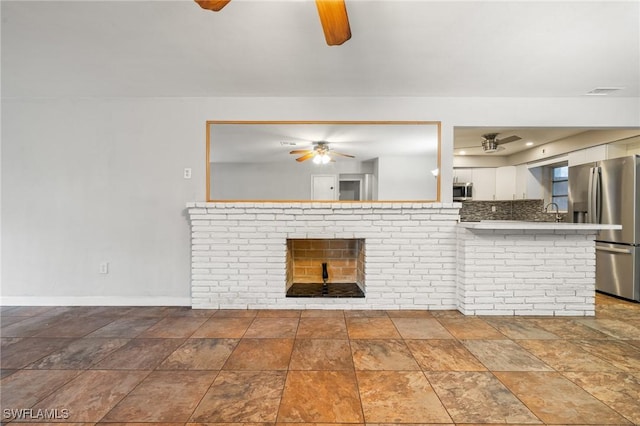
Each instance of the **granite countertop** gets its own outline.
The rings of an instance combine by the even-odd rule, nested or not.
[[[622,225],[606,224],[576,223],[556,222],[538,222],[526,221],[504,220],[486,220],[477,222],[460,222],[459,225],[464,228],[470,229],[503,230],[532,230],[536,229],[543,230],[618,230],[622,229]]]

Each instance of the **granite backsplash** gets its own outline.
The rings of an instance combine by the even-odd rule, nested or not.
[[[549,213],[544,213],[544,200],[538,199],[525,199],[523,200],[491,201],[463,201],[460,213],[460,220],[465,222],[487,220],[517,220],[522,221],[555,222],[555,208],[549,208]],[[563,222],[567,213],[560,213]]]

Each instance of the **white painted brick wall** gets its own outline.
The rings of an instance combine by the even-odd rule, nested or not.
[[[275,309],[296,308],[319,309],[457,309],[468,315],[594,315],[595,285],[595,268],[594,231],[553,230],[470,230],[457,226],[459,204],[403,203],[261,203],[248,202],[226,203],[197,203],[188,204],[192,230],[192,307],[197,308],[247,309],[260,308]],[[286,298],[286,238],[365,238],[365,298]]]
[[[595,260],[594,247],[595,231],[555,230],[474,230],[458,227],[458,251],[457,288],[459,310],[466,315],[569,315],[594,316],[595,280]]]
[[[323,309],[457,309],[457,238],[456,234],[459,204],[423,203],[262,203],[249,202],[220,203],[195,202],[187,205],[191,221],[192,239],[192,307],[197,308],[279,309],[292,308]],[[286,242],[287,238],[365,238],[365,298],[286,298]]]

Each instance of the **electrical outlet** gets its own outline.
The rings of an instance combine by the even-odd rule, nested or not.
[[[99,266],[99,273],[102,274],[108,274],[109,272],[109,263],[107,262],[101,262]]]
[[[184,179],[191,179],[192,175],[192,169],[190,168],[185,168],[183,173]]]
[[[491,206],[491,211],[495,213],[496,211],[496,206]]]

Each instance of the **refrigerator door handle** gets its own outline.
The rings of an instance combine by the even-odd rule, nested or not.
[[[602,203],[601,186],[601,176],[599,167],[594,167],[590,169],[590,174],[588,194],[588,223],[601,223],[601,207]]]
[[[622,249],[607,247],[600,246],[596,246],[596,250],[598,251],[616,253],[627,254],[631,254],[631,250],[629,249]]]

